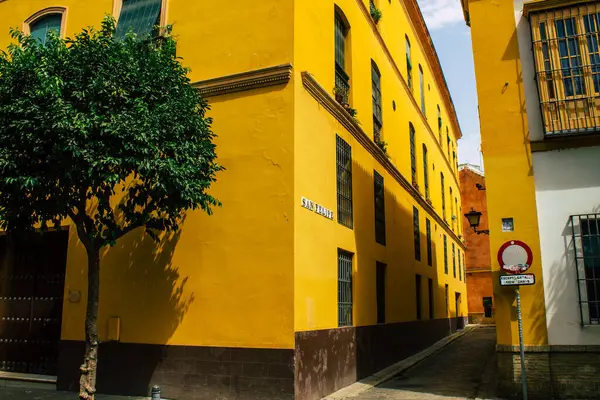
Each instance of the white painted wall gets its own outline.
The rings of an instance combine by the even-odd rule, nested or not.
[[[573,240],[569,217],[573,215],[592,213],[600,213],[600,147],[534,153],[532,157],[536,190],[537,209],[539,224],[542,263],[549,341],[550,345],[585,344],[600,344],[600,326],[588,327],[581,327],[580,322],[579,296],[577,286],[577,273],[575,264]]]
[[[595,147],[535,153],[531,155],[536,191],[537,209],[541,249],[541,255],[549,340],[550,345],[571,345],[600,344],[600,327],[581,327],[581,323],[577,277],[570,220],[571,215],[594,213],[600,213],[600,147]],[[522,68],[522,84],[525,95],[524,104],[527,111],[530,140],[543,140],[544,138],[531,42],[531,34],[529,22],[522,14],[523,0],[514,0],[514,9]]]

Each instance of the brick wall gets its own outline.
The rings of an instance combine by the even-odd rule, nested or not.
[[[560,399],[600,399],[600,346],[527,346],[525,356],[525,366],[527,374],[527,382],[528,396],[530,400],[541,399],[545,400]],[[498,394],[504,398],[515,399],[522,399],[522,387],[520,358],[518,346],[505,346],[497,345],[498,355]]]
[[[467,218],[463,216],[464,236],[466,241],[467,249],[465,256],[467,275],[467,300],[470,323],[486,323],[491,324],[495,323],[494,318],[487,318],[483,316],[484,311],[483,302],[483,297],[493,297],[493,288],[491,272],[490,244],[489,235],[483,234],[478,235],[471,229]],[[477,189],[477,183],[485,189],[485,179],[483,175],[464,165],[459,172],[459,178],[461,190],[462,208],[463,214],[473,209],[482,213],[478,230],[489,230],[486,196],[486,191]]]

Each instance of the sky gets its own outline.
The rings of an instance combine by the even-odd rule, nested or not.
[[[456,110],[463,135],[462,139],[458,142],[459,162],[480,165],[480,133],[473,60],[470,31],[464,20],[460,0],[418,0],[422,12],[435,45]]]

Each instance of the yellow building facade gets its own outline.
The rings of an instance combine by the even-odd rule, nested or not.
[[[600,182],[597,175],[600,124],[596,107],[600,86],[597,58],[600,2],[596,1],[546,0],[523,1],[461,0],[466,22],[471,28],[480,115],[482,148],[485,166],[487,203],[496,314],[499,388],[501,396],[520,398],[522,389],[515,287],[501,287],[499,277],[503,274],[497,253],[504,243],[517,240],[524,242],[530,247],[533,256],[529,273],[535,274],[535,284],[521,287],[524,346],[529,395],[535,398],[598,398],[598,375],[586,373],[599,369],[600,337],[597,332],[600,298],[596,261],[599,254],[597,225]],[[508,219],[512,228],[503,225]]]
[[[318,399],[416,352],[463,326],[467,315],[457,151],[460,129],[442,71],[416,1],[317,0],[303,1],[266,0],[258,2],[185,2],[181,0],[65,0],[59,4],[46,0],[0,2],[0,49],[10,45],[9,27],[18,27],[34,35],[51,25],[67,38],[87,26],[97,26],[107,13],[118,19],[136,6],[147,6],[162,24],[172,24],[184,66],[191,67],[191,81],[210,102],[219,160],[224,167],[211,191],[224,205],[211,216],[198,212],[188,213],[179,233],[165,236],[160,245],[134,231],[102,254],[99,330],[101,340],[98,379],[99,393],[146,395],[153,384],[161,385],[165,398],[187,399],[224,396],[263,399]],[[57,308],[60,330],[55,361],[33,370],[30,362],[6,357],[4,370],[55,375],[59,389],[75,390],[82,356],[87,282],[85,252],[73,228],[60,242],[65,249],[63,279]],[[7,266],[4,274],[15,273],[17,267]]]

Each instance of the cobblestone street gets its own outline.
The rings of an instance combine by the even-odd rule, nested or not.
[[[427,358],[412,368],[390,380],[352,399],[359,400],[373,400],[377,399],[394,400],[480,399],[485,400],[498,399],[494,397],[495,355],[495,327],[481,327],[473,330],[440,351]]]

